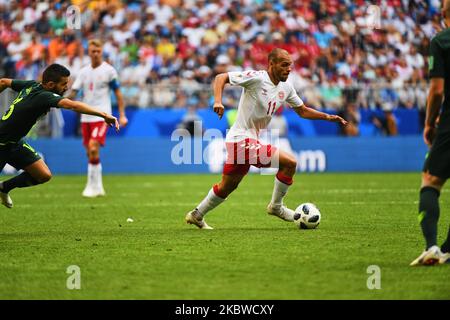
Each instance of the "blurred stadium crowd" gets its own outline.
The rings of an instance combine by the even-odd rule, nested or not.
[[[367,1],[359,0],[290,1],[234,0],[204,0],[88,1],[80,0],[66,1],[0,0],[0,76],[5,77],[29,79],[36,79],[45,65],[55,62],[68,66],[75,77],[82,64],[90,63],[85,51],[89,39],[95,37],[104,39],[104,56],[119,72],[126,104],[141,107],[208,107],[210,102],[210,84],[214,76],[220,72],[263,68],[267,67],[267,54],[274,47],[281,47],[290,52],[295,62],[291,79],[303,98],[314,107],[341,110],[345,107],[349,113],[356,108],[392,110],[393,108],[424,109],[426,101],[427,58],[430,38],[440,30],[440,1],[400,0]],[[75,4],[81,11],[81,29],[68,28],[67,8]],[[238,95],[231,94],[225,104],[236,107]],[[373,3],[381,10],[373,12]]]

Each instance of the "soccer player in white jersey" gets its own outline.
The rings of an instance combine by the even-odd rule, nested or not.
[[[119,122],[121,126],[125,126],[128,122],[125,113],[125,107],[123,97],[120,90],[117,71],[108,63],[102,60],[102,41],[95,39],[89,41],[88,46],[88,54],[91,60],[91,64],[82,68],[72,86],[72,91],[68,98],[74,98],[79,90],[82,90],[83,98],[83,102],[93,105],[98,106],[100,111],[111,114],[111,89],[115,94],[117,99],[119,114]],[[82,195],[86,197],[95,197],[105,195],[102,179],[102,168],[100,160],[100,146],[104,146],[108,127],[101,118],[89,115],[82,115],[81,118],[83,144],[87,151],[88,163],[87,183]]]
[[[307,107],[299,97],[292,86],[286,82],[293,62],[287,51],[275,47],[268,56],[269,65],[268,70],[223,73],[216,76],[214,84],[214,111],[221,118],[224,113],[224,107],[222,103],[222,95],[225,84],[238,85],[244,88],[239,104],[237,118],[227,135],[226,140],[227,158],[225,163],[221,182],[213,186],[207,195],[194,210],[188,212],[185,219],[187,223],[193,224],[202,229],[212,229],[205,221],[204,216],[224,201],[237,187],[252,165],[258,167],[268,167],[275,166],[279,169],[276,175],[272,197],[267,207],[267,212],[286,221],[293,221],[294,211],[283,205],[283,199],[292,183],[297,164],[295,158],[291,155],[270,145],[262,145],[258,139],[258,135],[261,130],[267,128],[272,116],[281,105],[288,103],[298,115],[304,118],[325,120],[347,125],[347,121],[336,115],[330,115]]]

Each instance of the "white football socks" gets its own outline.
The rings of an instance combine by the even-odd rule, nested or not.
[[[273,204],[273,207],[278,207],[282,205],[283,203],[283,199],[287,193],[288,189],[291,186],[279,181],[277,177],[275,177],[274,186],[271,203]]]
[[[102,167],[101,163],[95,164],[88,163],[87,185],[88,186],[95,188],[103,188],[102,179]]]
[[[93,187],[96,176],[95,175],[95,166],[97,166],[90,163],[88,163],[87,181],[87,187]]]
[[[102,176],[102,167],[101,163],[96,164],[98,165],[94,165],[95,179],[95,187],[101,190],[103,189]]]
[[[222,198],[216,195],[213,189],[212,187],[207,195],[201,202],[197,207],[198,212],[200,213],[201,217],[205,217],[206,213],[213,209],[223,202],[225,199]]]

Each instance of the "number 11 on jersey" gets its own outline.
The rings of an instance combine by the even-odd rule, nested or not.
[[[268,104],[269,108],[268,106],[267,115],[268,115],[272,116],[275,111],[276,107],[276,102],[274,101],[270,101]]]

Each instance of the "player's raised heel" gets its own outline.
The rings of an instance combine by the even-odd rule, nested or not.
[[[185,220],[187,224],[193,224],[197,226],[198,228],[203,229],[209,230],[214,229],[208,225],[200,215],[196,209],[195,209],[186,214]]]
[[[437,264],[440,263],[440,259],[442,255],[442,254],[438,246],[433,246],[426,250],[417,258],[413,261],[411,262],[410,266],[432,266]]]
[[[0,192],[0,196],[2,204],[6,207],[8,208],[12,208],[13,207],[13,203],[11,198],[8,193],[6,193]]]
[[[274,206],[271,202],[267,207],[267,213],[270,215],[276,216],[284,220],[289,222],[293,222],[294,220],[294,216],[295,212],[292,210],[283,205],[279,206]]]
[[[446,253],[441,253],[441,255],[439,260],[439,264],[449,264],[450,266],[450,253],[448,252]]]
[[[0,198],[3,205],[8,208],[12,208],[13,206],[13,202],[11,198],[8,193],[5,193],[1,191],[3,188],[3,182],[0,182]]]

